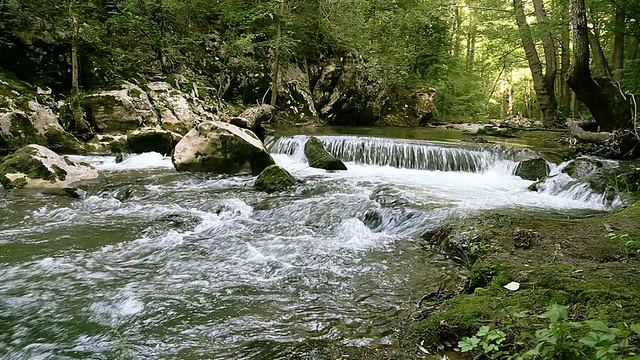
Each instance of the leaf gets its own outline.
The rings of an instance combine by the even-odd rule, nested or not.
[[[520,284],[517,282],[511,282],[506,285],[503,287],[511,291],[516,291],[520,288]]]
[[[476,337],[464,337],[463,339],[458,342],[458,348],[459,346],[462,352],[467,352],[471,351],[476,348],[479,343],[480,343],[480,339]]]
[[[477,333],[476,336],[480,336],[481,337],[487,335],[490,331],[491,330],[489,326],[482,326]]]
[[[633,324],[630,326],[630,330],[639,335],[640,335],[640,324]]]
[[[586,322],[593,330],[600,331],[606,333],[610,332],[609,327],[601,321],[597,320],[587,320]]]
[[[528,312],[526,311],[522,311],[520,312],[514,313],[514,317],[519,318],[523,318],[528,316]]]
[[[594,348],[597,346],[600,341],[598,335],[593,332],[589,332],[586,336],[580,339],[579,338],[579,342],[589,347]]]
[[[550,319],[551,323],[557,323],[561,320],[566,319],[568,316],[568,312],[569,306],[562,306],[554,303],[545,315]]]

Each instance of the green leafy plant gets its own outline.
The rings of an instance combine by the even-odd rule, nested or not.
[[[486,356],[492,359],[497,359],[505,356],[509,353],[503,350],[503,345],[506,340],[506,333],[500,330],[492,329],[488,326],[481,326],[475,336],[469,337],[464,337],[458,344],[462,352],[479,351]]]

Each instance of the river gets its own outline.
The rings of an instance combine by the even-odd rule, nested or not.
[[[153,153],[130,155],[119,165],[112,156],[76,156],[72,159],[89,162],[101,171],[101,181],[82,186],[76,197],[22,190],[0,193],[0,357],[8,359],[199,359],[316,358],[317,347],[327,344],[342,346],[390,346],[410,304],[439,284],[454,286],[462,281],[459,265],[421,245],[420,235],[452,219],[492,209],[519,209],[577,213],[609,210],[611,205],[583,184],[570,183],[570,179],[539,193],[526,188],[533,183],[513,175],[518,159],[532,154],[530,150],[503,146],[436,142],[342,135],[319,136],[328,149],[346,162],[349,171],[331,173],[309,167],[301,150],[307,136],[289,135],[266,140],[276,161],[302,182],[292,191],[269,195],[251,189],[255,178],[249,175],[227,176],[175,172],[170,159]]]

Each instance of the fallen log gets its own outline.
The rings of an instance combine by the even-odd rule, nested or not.
[[[579,140],[585,142],[600,144],[604,144],[605,142],[609,140],[613,137],[613,133],[607,132],[589,132],[582,129],[574,119],[568,119],[567,124],[570,134]]]

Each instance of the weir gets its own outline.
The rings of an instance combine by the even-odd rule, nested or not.
[[[515,149],[502,146],[485,146],[470,144],[458,144],[454,145],[422,141],[414,141],[367,137],[339,136],[318,136],[317,138],[323,143],[328,152],[343,161],[369,165],[386,166],[408,169],[436,171],[451,171],[479,173],[488,171],[500,163],[510,175],[514,172],[517,160],[529,158],[535,153],[527,149]],[[266,141],[271,153],[297,156],[300,160],[304,160],[303,148],[309,137],[302,135],[288,137],[270,138]]]

